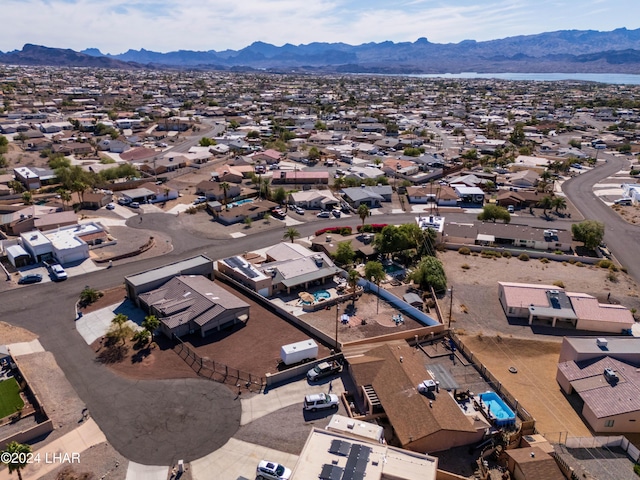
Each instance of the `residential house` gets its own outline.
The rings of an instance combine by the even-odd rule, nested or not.
[[[16,180],[22,184],[27,190],[35,190],[41,188],[41,183],[39,175],[32,170],[31,168],[27,167],[16,167],[13,171]]]
[[[113,197],[113,193],[107,193],[99,191],[93,192],[85,192],[82,198],[81,204],[81,208],[86,209],[91,209],[96,210],[106,205],[112,201]]]
[[[512,473],[515,480],[536,480],[540,479],[551,480],[566,480],[563,474],[554,458],[548,453],[539,447],[533,446],[534,447],[511,449],[506,450],[508,470]]]
[[[465,413],[450,394],[444,390],[435,390],[428,396],[418,392],[417,386],[426,380],[432,379],[419,357],[413,354],[411,347],[404,342],[394,342],[378,346],[374,345],[368,350],[348,358],[349,372],[356,387],[352,393],[359,396],[366,409],[366,415],[375,415],[385,417],[393,430],[394,435],[403,449],[419,452],[434,452],[447,450],[459,446],[474,444],[483,438],[485,432],[489,425],[486,420],[475,412]]]
[[[182,168],[186,168],[188,166],[189,162],[186,156],[171,154],[166,156],[155,157],[139,165],[140,170],[151,175],[160,175],[169,172],[175,171]]]
[[[328,185],[329,181],[329,173],[326,171],[286,171],[281,170],[273,172],[272,184],[304,185]]]
[[[536,171],[526,169],[514,173],[510,175],[509,180],[509,184],[517,187],[526,188],[531,188],[535,187],[538,183],[540,176]]]
[[[138,300],[144,310],[157,317],[161,324],[160,328],[163,333],[170,338],[184,336],[196,333],[203,337],[210,333],[218,331],[225,326],[248,321],[250,305],[204,276],[196,275],[179,275],[172,278],[158,288],[139,294]]]
[[[371,208],[375,208],[380,207],[382,202],[390,202],[392,195],[392,187],[388,185],[378,186],[368,187],[364,186],[360,187],[344,188],[342,191],[343,197],[352,207],[357,208],[361,205],[365,205]]]
[[[330,190],[317,190],[314,189],[310,190],[306,190],[290,193],[288,199],[288,203],[294,205],[307,209],[313,209],[330,210],[340,204],[340,202],[333,194]]]
[[[606,338],[580,337],[565,337],[562,344],[556,378],[563,392],[567,395],[576,395],[580,398],[582,406],[580,413],[594,432],[601,434],[640,433],[640,339],[631,337],[610,337]]]
[[[614,333],[618,334],[624,331],[629,331],[635,322],[630,311],[625,306],[610,304],[600,304],[596,298],[588,294],[567,292],[557,286],[500,282],[498,296],[504,311],[508,317],[528,319],[529,326],[535,321],[547,322],[554,328],[559,321],[566,328],[567,324],[579,330]]]
[[[202,181],[196,185],[196,194],[199,195],[206,196],[207,200],[214,200],[221,201],[225,200],[225,193],[220,186],[222,183],[213,181]],[[230,184],[226,194],[226,199],[231,199],[237,197],[241,194],[241,186],[234,184]]]
[[[217,212],[216,220],[224,225],[228,225],[245,222],[248,217],[252,221],[255,221],[264,218],[264,215],[277,206],[276,203],[265,200],[264,201],[247,203],[227,209],[222,209],[218,214]]]
[[[291,474],[290,480],[327,479],[336,480],[348,478],[352,479],[383,480],[387,479],[402,480],[435,480],[438,476],[438,458],[432,456],[389,446],[385,444],[355,437],[353,432],[369,423],[348,419],[350,428],[343,433],[334,432],[314,427],[309,434]]]

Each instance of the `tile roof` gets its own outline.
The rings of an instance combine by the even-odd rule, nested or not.
[[[621,414],[640,411],[640,371],[634,365],[609,357],[603,357],[597,360],[589,360],[581,362],[567,361],[559,364],[558,369],[571,383],[572,387],[577,391],[587,407],[592,411],[597,418],[605,418]],[[607,382],[604,376],[604,368],[611,368],[617,372],[620,381],[614,384]]]
[[[425,437],[444,430],[449,431],[476,432],[471,422],[460,409],[449,393],[443,390],[436,394],[431,406],[428,398],[417,391],[416,385],[431,377],[411,347],[402,342],[372,348],[366,353],[366,357],[355,358],[349,360],[357,385],[372,385],[402,445],[406,445]]]

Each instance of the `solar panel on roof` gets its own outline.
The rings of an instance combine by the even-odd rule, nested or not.
[[[340,480],[342,476],[344,469],[336,465],[324,464],[321,472],[319,476],[319,480]]]
[[[360,480],[364,478],[370,454],[373,450],[369,447],[357,444],[352,446],[347,461],[344,474],[341,480]]]
[[[332,440],[329,450],[330,453],[342,456],[348,456],[352,446],[352,443],[340,440]]]

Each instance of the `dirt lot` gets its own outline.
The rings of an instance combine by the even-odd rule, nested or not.
[[[521,261],[514,257],[510,258],[487,259],[477,255],[463,256],[454,250],[438,254],[444,265],[448,280],[454,289],[453,302],[452,327],[471,333],[533,338],[542,333],[551,337],[545,339],[560,341],[563,334],[576,334],[575,330],[555,330],[527,326],[526,321],[508,323],[498,299],[498,281],[540,284],[552,284],[557,281],[562,282],[567,291],[588,293],[597,297],[601,302],[606,303],[610,292],[609,301],[640,310],[640,299],[638,295],[638,286],[632,278],[620,271],[615,274],[617,280],[613,282],[607,278],[609,270],[592,266],[578,266],[574,264],[555,262],[543,263],[539,260]],[[450,298],[448,295],[441,300],[441,306],[447,314]]]
[[[557,262],[543,263],[538,260],[522,261],[515,258],[486,259],[478,255],[464,256],[452,250],[438,255],[444,264],[448,279],[454,290],[452,325],[461,335],[463,342],[474,354],[505,386],[510,393],[535,417],[538,430],[551,435],[568,431],[570,436],[591,436],[590,432],[570,402],[575,402],[574,398],[565,398],[555,379],[561,339],[564,335],[591,334],[595,333],[539,326],[530,327],[526,321],[507,320],[497,297],[497,281],[546,284],[562,281],[567,291],[590,293],[606,304],[610,292],[610,301],[640,310],[638,287],[634,280],[622,272],[616,272],[617,282],[607,279],[608,270],[593,266],[580,266]],[[439,301],[447,317],[450,298],[448,295]],[[519,371],[514,375],[507,370],[512,365]]]
[[[404,323],[397,325],[391,318],[400,312],[382,299],[379,303],[379,310],[377,314],[377,296],[373,293],[364,293],[355,303],[354,308],[351,301],[340,305],[339,316],[346,311],[353,313],[348,324],[339,323],[338,337],[340,342],[343,343],[383,335],[392,334],[396,332],[421,328],[422,324],[404,315]],[[306,322],[333,337],[335,333],[336,306],[331,306],[329,310],[319,310],[315,312],[304,314],[301,318]],[[366,320],[366,325],[361,325],[361,320]]]
[[[465,335],[461,337],[464,343],[473,353],[493,374],[536,420],[536,427],[541,433],[549,434],[552,440],[554,432],[568,432],[569,436],[591,436],[590,432],[560,389],[555,379],[560,346],[559,342],[551,342],[500,337],[490,337],[479,335]],[[508,368],[512,366],[516,367],[517,374],[510,373]]]
[[[13,326],[4,322],[0,321],[0,344],[7,344],[23,342],[29,342],[39,337],[37,335],[29,331],[19,327]]]

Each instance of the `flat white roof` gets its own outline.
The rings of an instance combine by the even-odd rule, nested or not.
[[[76,225],[66,228],[62,228],[45,232],[46,237],[50,240],[56,250],[73,249],[84,244],[84,241],[78,238],[78,235],[83,235],[100,232],[103,229],[92,223],[85,223],[87,224]]]
[[[353,450],[359,450],[361,457],[364,453],[368,454],[368,462],[358,462],[357,468],[364,468],[364,477],[368,480],[379,480],[390,478],[397,480],[436,480],[438,458],[381,444],[357,439],[353,437],[314,428],[309,435],[295,467],[292,472],[291,480],[306,480],[318,478],[323,470],[335,470],[336,475],[345,470]],[[341,453],[333,453],[338,449]]]
[[[20,235],[24,243],[31,245],[33,247],[47,245],[51,243],[50,241],[42,232],[34,230],[34,231],[22,233]]]

